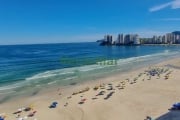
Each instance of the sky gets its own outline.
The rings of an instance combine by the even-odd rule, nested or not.
[[[0,45],[11,44],[27,44],[50,43],[55,43],[78,42],[92,42],[97,40],[102,39],[105,34],[110,34],[114,35],[115,40],[118,33],[132,33],[132,34],[136,33],[143,37],[150,37],[153,35],[161,35],[176,30],[180,30],[180,0],[0,0]]]

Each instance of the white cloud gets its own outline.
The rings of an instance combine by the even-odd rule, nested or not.
[[[153,12],[161,10],[165,8],[170,7],[172,9],[176,9],[180,8],[180,0],[173,0],[173,1],[159,5],[153,7],[148,10],[151,12]]]
[[[172,9],[176,9],[180,8],[180,0],[176,0],[172,2],[172,7],[171,5]]]
[[[180,21],[180,18],[164,18],[162,19],[158,19],[161,21]]]
[[[161,5],[155,6],[149,9],[150,12],[158,11],[165,8],[170,6],[172,3],[170,2],[168,3],[166,3]]]

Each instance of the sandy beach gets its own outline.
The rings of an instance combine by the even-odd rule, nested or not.
[[[13,99],[6,102],[0,104],[0,115],[5,116],[5,120],[25,120],[23,119],[32,120],[144,120],[146,116],[150,116],[155,119],[160,117],[165,114],[168,113],[173,103],[180,101],[180,86],[179,88],[180,80],[180,58],[176,59],[178,58],[166,61],[157,64],[153,66],[147,66],[144,68],[132,71],[127,73],[119,74],[100,79],[95,81],[91,81],[77,85],[71,86],[65,89],[61,88],[54,88],[39,93],[33,96],[26,97],[22,97],[18,99]],[[14,112],[18,112],[18,108],[25,108],[31,106],[32,109],[28,110],[29,111],[20,110],[19,113],[13,114]],[[52,102],[58,102],[56,108],[49,108]],[[152,71],[160,71],[160,73],[153,73],[153,76],[148,73]],[[32,113],[34,114],[32,116],[28,115]]]

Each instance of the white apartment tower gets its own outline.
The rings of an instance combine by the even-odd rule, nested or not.
[[[138,35],[136,34],[134,35],[133,36],[133,41],[135,45],[139,45],[140,44],[140,40]]]

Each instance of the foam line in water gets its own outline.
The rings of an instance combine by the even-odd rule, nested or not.
[[[88,65],[86,66],[85,66],[77,68],[79,71],[84,72],[90,71],[103,68],[106,66],[94,65]]]
[[[20,86],[13,84],[15,85],[11,85],[0,87],[0,91],[8,90],[18,88]]]
[[[65,81],[68,80],[76,79],[78,77],[69,77],[61,80]]]
[[[5,91],[1,92],[0,93],[1,95],[6,94],[15,93],[17,91],[8,91],[4,92]]]
[[[166,50],[162,53],[159,53],[147,55],[137,57],[133,57],[124,59],[118,59],[117,61],[118,65],[122,64],[129,63],[137,61],[142,61],[146,60],[150,58],[153,59],[153,57],[159,57],[163,56],[174,55],[178,53],[179,52],[171,52]]]
[[[28,78],[26,78],[27,82],[29,80],[33,80],[45,78],[54,77],[58,75],[62,75],[71,74],[75,73],[73,71],[63,72],[62,73],[62,69],[59,69],[60,70],[45,71],[47,72],[40,73]]]
[[[47,83],[49,85],[54,84],[58,81],[55,81]]]
[[[46,78],[56,76],[56,74],[40,74],[33,76],[34,77],[26,78],[26,80],[31,80],[35,79]]]

